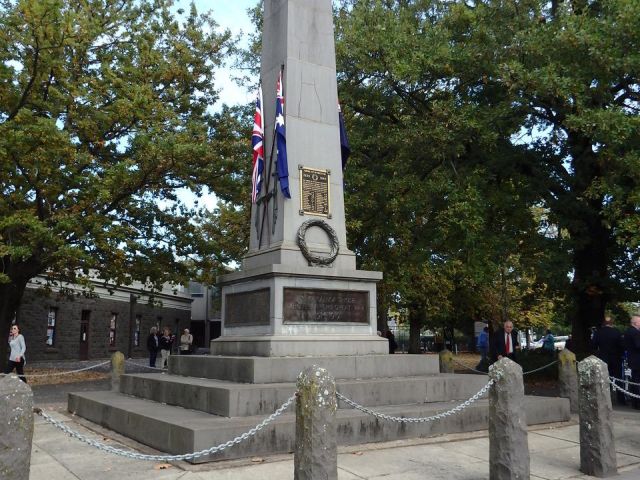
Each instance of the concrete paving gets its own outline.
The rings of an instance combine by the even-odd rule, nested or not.
[[[36,417],[30,480],[143,480],[148,479],[171,480],[230,480],[293,479],[293,455],[290,454],[196,465],[180,462],[169,464],[134,460],[105,453],[69,437],[40,417]],[[340,448],[338,460],[339,480],[411,480],[415,479],[482,480],[489,478],[489,444],[487,431],[446,435],[434,438],[405,440]],[[528,438],[531,457],[531,478],[548,480],[593,478],[579,473],[579,458],[578,427],[575,416],[572,422],[530,428]],[[617,458],[620,475],[614,478],[621,480],[640,480],[640,412],[619,407],[614,413]],[[113,446],[148,453],[158,453],[150,448],[66,413],[62,404],[44,406],[48,414],[66,422],[69,427],[91,438]]]

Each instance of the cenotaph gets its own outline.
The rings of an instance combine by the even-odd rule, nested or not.
[[[262,108],[264,121],[265,169],[260,198],[252,207],[250,249],[243,261],[242,270],[217,278],[222,291],[222,336],[211,342],[211,353],[215,355],[278,356],[355,355],[388,353],[388,342],[376,335],[376,282],[383,278],[380,272],[356,270],[355,254],[347,248],[345,218],[332,9],[330,0],[265,0],[261,76],[264,98]],[[274,125],[276,113],[276,82],[281,71],[285,102],[284,117],[290,198],[286,198],[279,186],[275,166],[277,151],[274,147]]]
[[[241,271],[220,277],[223,299],[223,336],[211,342],[211,355],[171,355],[168,372],[130,373],[121,376],[117,391],[70,393],[68,411],[164,452],[179,454],[206,450],[243,435],[292,398],[301,371],[314,365],[325,368],[336,380],[338,392],[354,401],[393,416],[426,417],[451,408],[453,400],[463,402],[485,386],[486,376],[458,374],[439,374],[437,355],[388,355],[388,341],[376,335],[376,282],[382,278],[381,273],[356,270],[354,254],[346,246],[331,0],[265,0],[262,66],[267,174],[273,140],[276,78],[284,65],[283,76],[290,199],[274,189],[274,179],[265,177],[261,200],[253,206],[250,247]],[[385,421],[357,410],[340,400],[335,421],[338,444],[349,445],[487,429],[487,400],[479,400],[462,411],[435,422],[403,424]],[[293,451],[296,447],[296,414],[288,411],[245,441],[215,453],[200,455],[188,461],[196,463]],[[570,416],[568,399],[538,399],[525,404],[529,424],[568,420]]]

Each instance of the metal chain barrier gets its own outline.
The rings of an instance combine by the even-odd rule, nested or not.
[[[144,364],[138,363],[130,359],[126,359],[125,362],[130,364],[135,365],[138,367],[161,371],[166,371],[166,369],[154,367],[149,366]]]
[[[612,376],[608,378],[611,382],[612,383],[617,382],[624,383],[629,385],[640,386],[640,383],[631,382],[631,381],[623,379],[620,379]]]
[[[558,363],[558,360],[556,360],[544,366],[543,366],[536,369],[525,372],[523,372],[523,375],[531,374],[545,369],[549,367]]]
[[[617,391],[622,392],[627,396],[637,399],[640,399],[640,395],[635,394],[619,386],[614,382],[610,382],[611,386]],[[636,385],[638,384],[633,384]]]
[[[202,451],[176,455],[150,455],[117,448],[107,445],[91,439],[67,427],[63,422],[55,420],[40,409],[34,409],[34,412],[41,416],[45,421],[55,426],[72,437],[77,439],[102,451],[116,455],[138,460],[159,461],[165,462],[191,460],[206,455],[214,454],[240,443],[245,440],[255,435],[262,429],[283,413],[291,404],[296,398],[297,394],[294,394],[272,414],[253,428],[229,441]]]
[[[55,372],[44,374],[25,374],[25,376],[29,378],[46,377],[64,375],[76,373],[93,369],[111,363],[111,361],[109,360],[104,362],[91,366],[73,370],[59,372]],[[0,376],[12,375],[12,374],[6,374],[2,373]],[[14,376],[18,374],[13,374]]]
[[[356,409],[380,419],[404,423],[424,423],[444,418],[455,414],[463,410],[469,406],[484,395],[495,382],[492,378],[483,388],[463,403],[447,411],[428,417],[396,417],[377,412],[361,405],[349,399],[340,393],[336,392],[338,398]]]
[[[558,363],[558,360],[555,360],[550,363],[536,369],[525,372],[523,372],[523,375],[531,374],[545,369],[549,367]],[[458,361],[454,358],[452,358],[452,361],[456,364],[470,371],[486,375],[488,374],[487,372],[483,372],[469,367]]]
[[[456,364],[470,371],[481,374],[486,375],[489,373],[477,370],[466,365],[456,360],[455,358],[451,357],[452,361]]]

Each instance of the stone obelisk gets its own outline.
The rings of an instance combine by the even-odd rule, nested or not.
[[[331,0],[264,0],[261,76],[264,99],[262,107],[264,121],[265,169],[260,199],[252,208],[250,248],[243,261],[242,270],[217,278],[222,290],[222,336],[211,343],[212,355],[276,356],[355,355],[388,353],[387,341],[376,335],[376,282],[383,278],[380,272],[356,270],[354,253],[347,248],[339,126],[333,22]],[[282,72],[290,199],[285,197],[279,186],[276,171],[277,150],[274,146],[274,128],[276,108],[276,82]]]

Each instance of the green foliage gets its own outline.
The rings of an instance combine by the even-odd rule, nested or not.
[[[179,192],[185,188],[199,195],[207,189],[224,199],[233,198],[243,177],[236,164],[249,161],[237,146],[247,127],[237,119],[239,112],[226,109],[213,116],[209,109],[219,100],[213,71],[235,48],[228,32],[218,33],[217,25],[209,15],[199,15],[194,9],[174,17],[171,0],[119,0],[74,2],[63,0],[3,0],[0,4],[0,236],[1,274],[0,317],[10,319],[26,282],[35,275],[81,283],[92,270],[107,281],[125,285],[140,279],[150,290],[166,281],[183,282],[189,278],[197,264],[184,259],[197,259],[212,246],[203,241],[196,211],[180,202]]]
[[[638,297],[638,202],[640,179],[638,114],[640,57],[632,46],[639,44],[640,21],[635,0],[616,0],[578,8],[575,3],[519,2],[461,2],[364,0],[339,2],[336,31],[341,97],[350,130],[353,154],[346,173],[347,202],[350,240],[366,267],[385,271],[384,302],[399,301],[428,311],[427,318],[454,324],[481,317],[499,320],[510,318],[523,325],[545,325],[565,309],[565,297],[571,306],[574,340],[585,347],[590,326],[601,321],[606,304]]]

